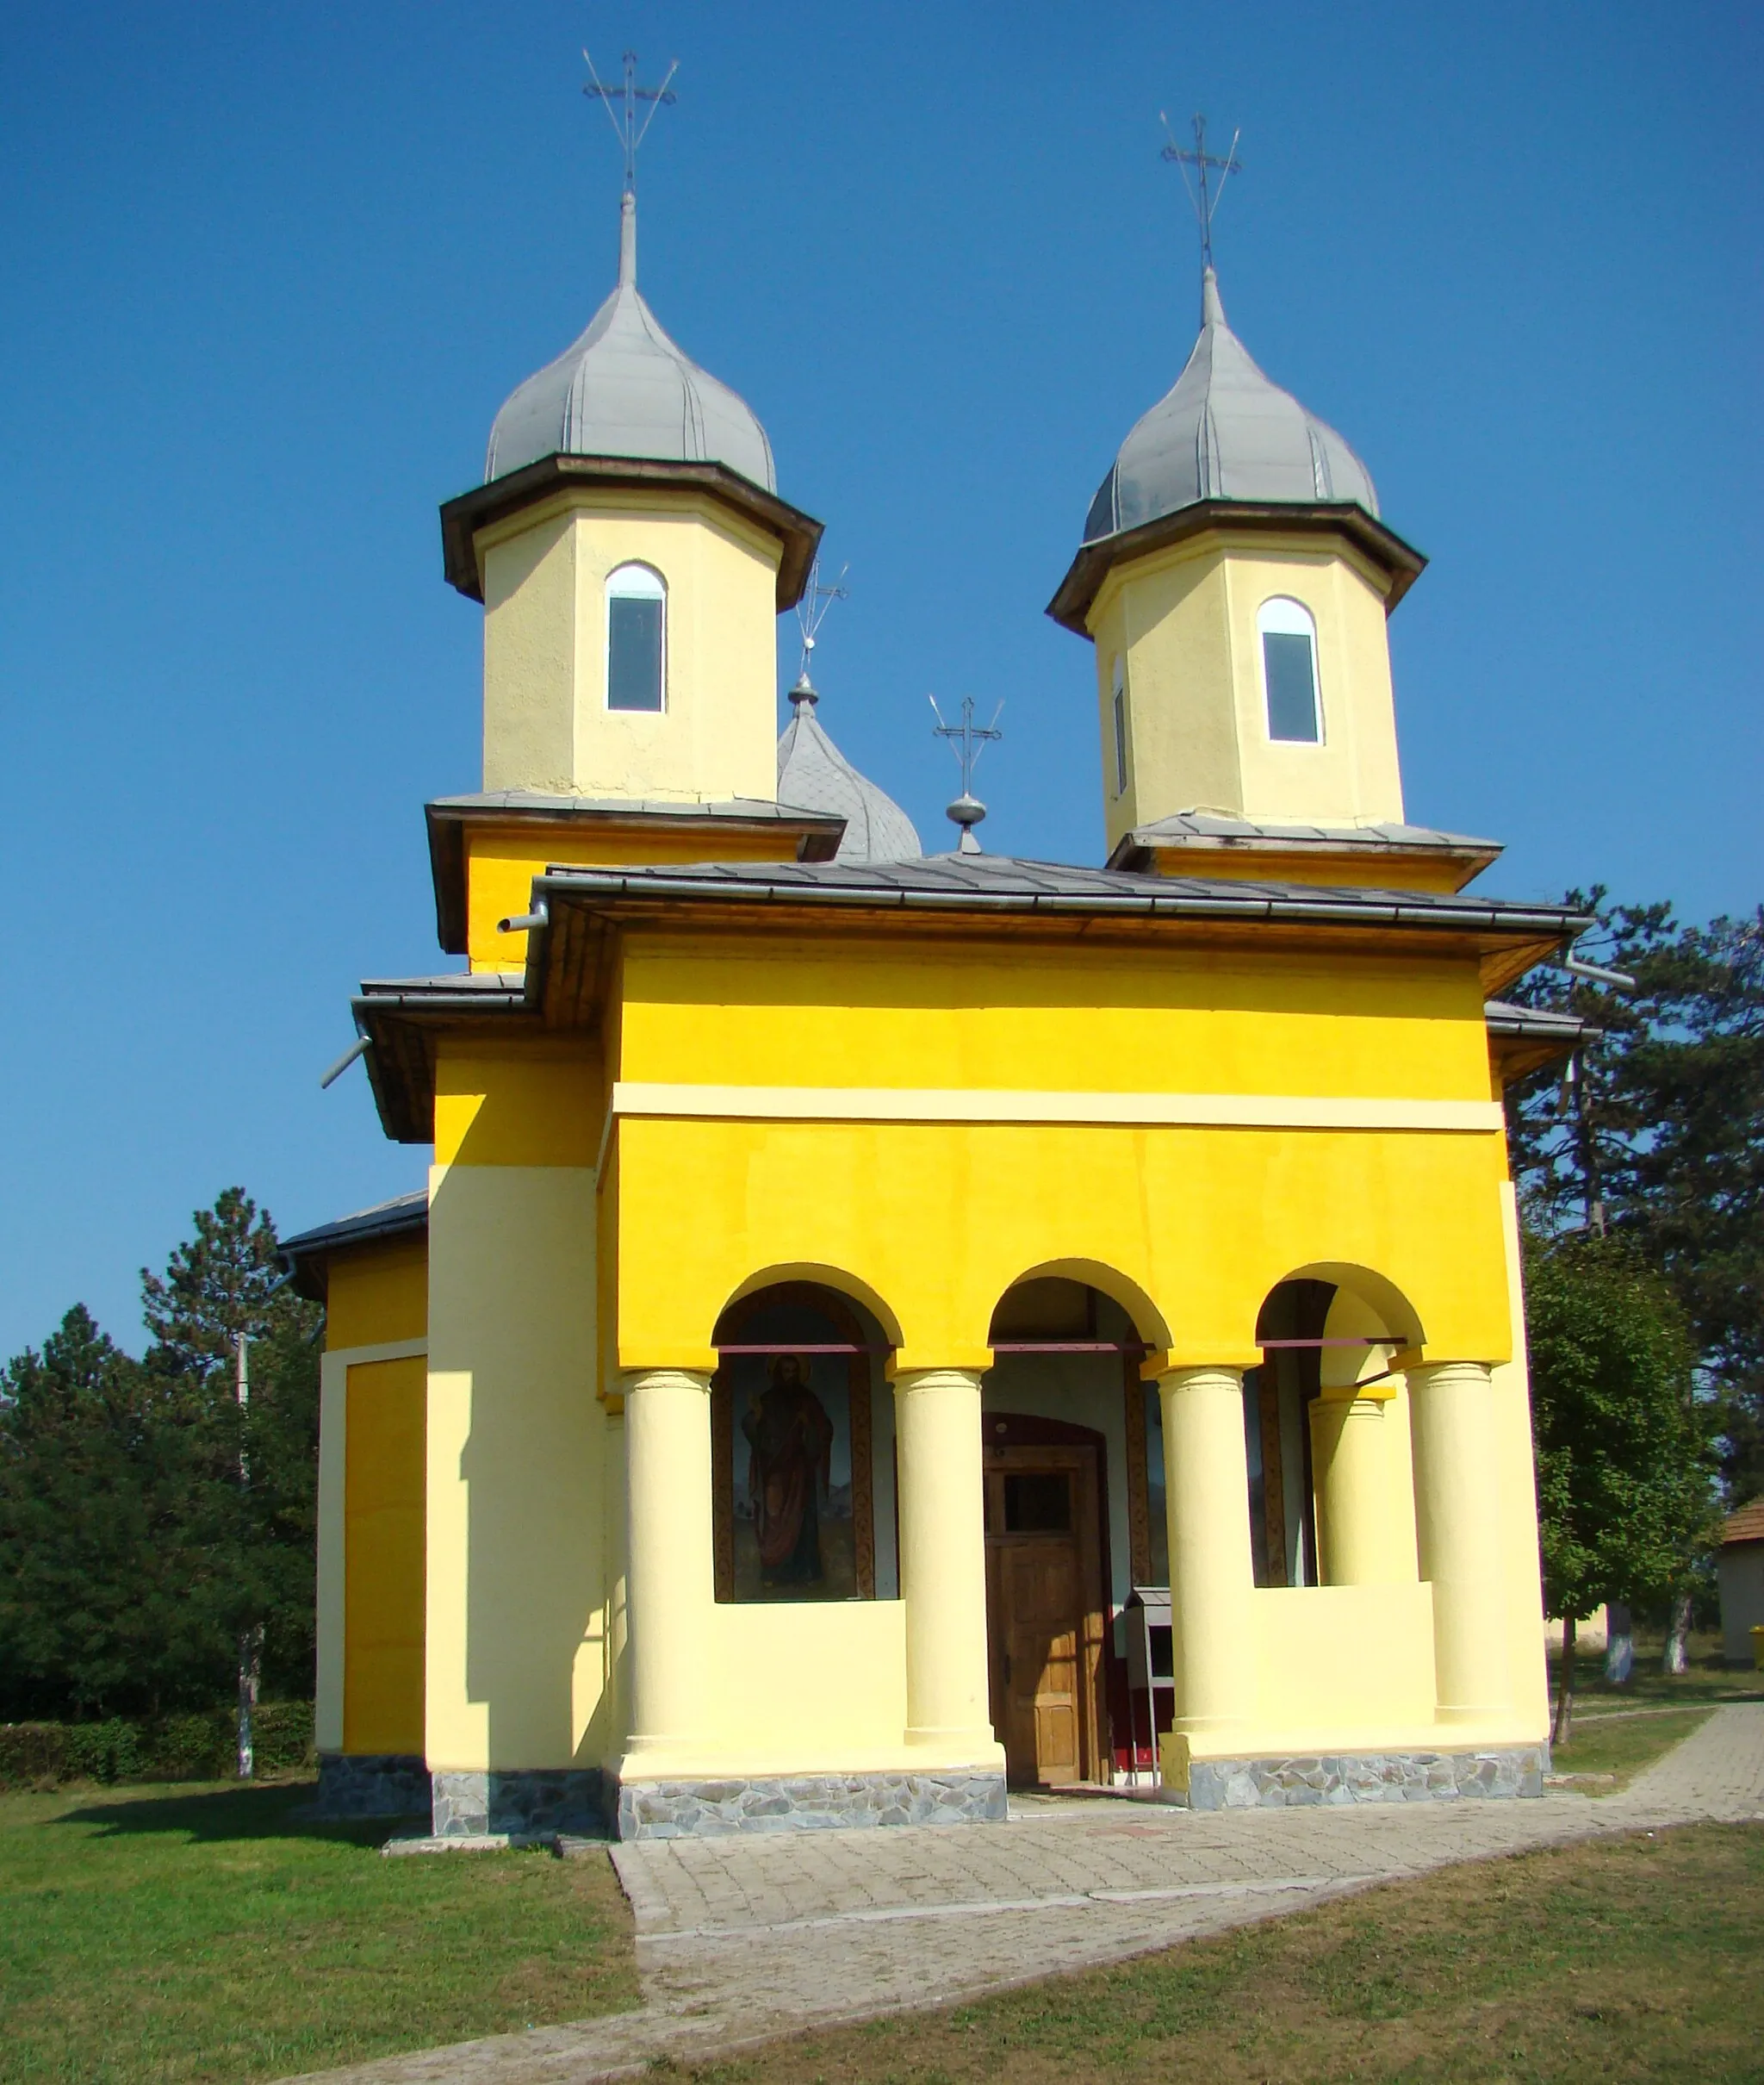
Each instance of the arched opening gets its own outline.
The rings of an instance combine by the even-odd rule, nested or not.
[[[1276,742],[1318,744],[1322,738],[1315,624],[1311,613],[1300,601],[1283,596],[1265,601],[1258,609],[1257,621],[1262,661],[1268,736]]]
[[[667,650],[667,586],[661,573],[645,563],[630,563],[616,567],[606,582],[606,706],[611,711],[660,713],[665,707]]]
[[[1030,1270],[1007,1290],[994,1310],[988,1336],[996,1360],[982,1384],[989,1668],[991,1718],[1013,1781],[1022,1784],[1108,1783],[1133,1763],[1125,1665],[1117,1626],[1147,1547],[1140,1360],[1165,1330],[1150,1300],[1109,1269],[1064,1261]],[[1139,1750],[1149,1759],[1155,1736],[1148,1727]]]
[[[840,1288],[811,1279],[774,1279],[747,1290],[724,1309],[714,1333],[720,1361],[712,1380],[711,1409],[715,1592],[719,1603],[804,1603],[896,1597],[898,1585],[893,1410],[883,1370],[894,1342],[873,1311]]]
[[[1402,1378],[1391,1366],[1399,1351],[1420,1343],[1420,1321],[1396,1286],[1371,1269],[1320,1261],[1297,1271],[1271,1289],[1258,1316],[1257,1335],[1263,1360],[1245,1376],[1245,1421],[1252,1559],[1258,1586],[1389,1583],[1414,1578],[1413,1498]]]

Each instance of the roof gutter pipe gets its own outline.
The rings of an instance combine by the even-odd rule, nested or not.
[[[1637,987],[1637,980],[1632,975],[1612,969],[1587,963],[1571,956],[1564,956],[1556,960],[1554,966],[1575,977],[1602,984],[1622,991],[1634,991]]]
[[[319,1083],[321,1091],[329,1088],[353,1062],[364,1055],[371,1045],[371,1036],[359,1034],[356,1040],[342,1055],[338,1058],[322,1075]]]
[[[498,931],[502,933],[529,932],[543,929],[549,923],[549,913],[546,906],[543,903],[530,913],[501,918],[498,923]]]

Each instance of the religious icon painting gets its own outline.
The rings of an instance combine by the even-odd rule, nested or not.
[[[871,1472],[871,1338],[846,1299],[805,1284],[766,1290],[729,1314],[718,1335],[729,1347],[713,1380],[712,1410],[715,1567],[718,1600],[741,1602],[837,1601],[874,1596],[874,1553]]]

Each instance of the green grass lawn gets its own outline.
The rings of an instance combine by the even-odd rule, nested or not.
[[[1597,1714],[1599,1708],[1705,1702],[1713,1705],[1737,1701],[1764,1699],[1764,1673],[1750,1667],[1731,1667],[1725,1665],[1718,1634],[1693,1634],[1687,1646],[1690,1670],[1681,1675],[1667,1676],[1660,1668],[1664,1640],[1660,1633],[1638,1629],[1635,1635],[1635,1660],[1630,1679],[1621,1686],[1608,1684],[1603,1677],[1603,1652],[1581,1650],[1576,1658],[1576,1713]],[[1548,1659],[1552,1701],[1558,1677],[1559,1657],[1552,1652]]]
[[[401,2050],[625,2008],[639,2002],[629,1919],[609,1861],[599,1852],[565,1863],[543,1853],[479,1853],[386,1859],[379,1852],[384,1826],[314,1826],[296,1814],[314,1795],[310,1782],[277,1787],[154,1786],[0,1796],[0,2081],[78,2081],[82,2084],[273,2078]]]
[[[1616,1777],[1614,1787],[1619,1788],[1699,1727],[1713,1710],[1708,1706],[1575,1717],[1569,1743],[1554,1748],[1551,1763],[1556,1773],[1612,1773]]]
[[[728,2064],[659,2066],[660,2074],[726,2085],[1332,2085],[1332,2081],[1495,2082],[1755,2085],[1764,2074],[1764,1827],[1699,1827],[1468,1865],[1348,1898],[1307,1914],[1201,1941],[1116,1969],[1052,1981],[972,2005],[783,2042]]]

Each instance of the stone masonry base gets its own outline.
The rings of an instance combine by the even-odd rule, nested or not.
[[[429,1809],[430,1777],[425,1761],[419,1755],[321,1753],[316,1809],[321,1817],[341,1820],[361,1817],[396,1817],[419,1814]]]
[[[1166,1773],[1163,1800],[1199,1810],[1483,1798],[1539,1797],[1550,1761],[1546,1746],[1515,1749],[1381,1754],[1335,1754],[1189,1761],[1173,1757],[1174,1776]]]
[[[1006,1819],[1005,1784],[1001,1775],[979,1773],[924,1774],[866,1773],[721,1781],[630,1783],[618,1787],[614,1829],[620,1840],[901,1825],[935,1825]]]
[[[497,1834],[521,1838],[565,1833],[599,1834],[605,1832],[612,1785],[610,1777],[599,1768],[582,1770],[544,1770],[475,1771],[438,1771],[429,1777],[432,1834],[438,1839],[477,1838]]]

